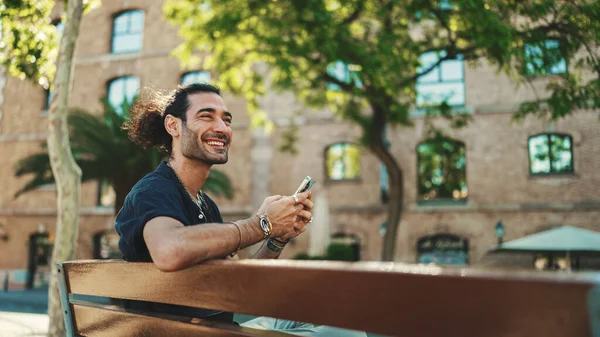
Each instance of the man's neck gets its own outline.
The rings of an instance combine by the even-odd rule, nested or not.
[[[175,172],[190,194],[195,197],[206,181],[210,172],[211,165],[198,160],[193,160],[183,157],[170,158],[168,162]]]

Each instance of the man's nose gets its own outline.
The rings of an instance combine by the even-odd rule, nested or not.
[[[213,131],[217,133],[223,133],[229,135],[230,131],[230,127],[228,126],[227,125],[224,120],[220,118],[216,118],[216,122],[213,125]]]

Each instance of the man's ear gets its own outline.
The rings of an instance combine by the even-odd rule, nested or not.
[[[179,123],[180,119],[175,117],[172,115],[167,115],[164,121],[164,125],[166,130],[172,137],[176,137],[180,135],[179,127],[180,129]]]

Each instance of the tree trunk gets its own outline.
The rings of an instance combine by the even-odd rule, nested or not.
[[[54,89],[49,111],[49,119],[48,148],[52,170],[57,188],[57,206],[58,212],[56,224],[56,235],[51,264],[52,276],[50,282],[48,312],[50,317],[48,337],[62,337],[66,335],[58,285],[56,264],[75,258],[75,248],[78,236],[78,223],[80,203],[81,171],[74,159],[71,151],[67,118],[69,96],[72,80],[74,50],[79,31],[83,8],[82,0],[69,0],[67,7],[67,18],[63,35],[61,40],[56,77],[54,81]]]
[[[368,143],[371,150],[384,165],[387,169],[388,175],[389,196],[386,221],[387,227],[384,237],[382,253],[382,261],[393,261],[395,257],[395,251],[397,232],[403,208],[403,195],[404,189],[403,172],[398,164],[386,146],[383,137],[386,124],[385,109],[377,104],[372,104],[373,110],[373,119],[368,134]]]

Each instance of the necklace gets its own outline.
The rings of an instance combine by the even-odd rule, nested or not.
[[[197,193],[197,201],[193,196],[187,189],[177,174],[174,169],[170,164],[171,163],[167,163],[167,164],[173,171],[177,179],[183,187],[184,189],[187,193],[190,198],[199,209],[200,213],[198,217],[201,220],[207,217],[205,215],[202,206],[205,202],[204,201],[203,194],[202,190]]]

